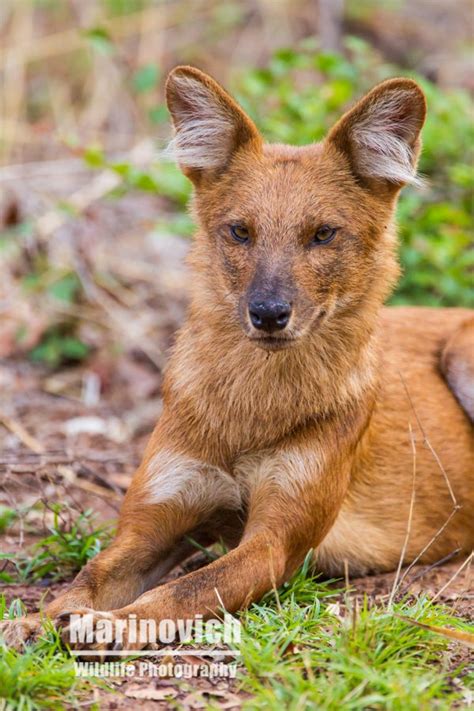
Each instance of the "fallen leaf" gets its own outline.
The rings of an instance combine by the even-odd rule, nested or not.
[[[68,437],[73,437],[82,434],[101,435],[113,441],[120,443],[127,439],[128,434],[124,425],[117,417],[110,417],[106,419],[96,416],[80,416],[67,420],[64,424],[62,429]]]
[[[194,691],[193,693],[188,694],[182,701],[183,708],[196,709],[208,708],[208,701],[214,697],[219,700],[218,702],[219,708],[225,709],[234,708],[239,708],[242,704],[242,700],[236,695],[232,693],[220,691],[216,689]]]
[[[178,696],[178,691],[173,687],[163,687],[157,688],[149,686],[144,687],[139,685],[132,687],[132,686],[125,691],[125,696],[132,698],[139,699],[162,701]]]
[[[180,655],[182,660],[186,663],[191,664],[195,664],[200,665],[205,664],[209,665],[210,663],[209,661],[201,657],[194,656],[190,654],[184,654]]]
[[[337,603],[331,603],[327,604],[326,609],[327,612],[339,618],[339,619],[343,619],[343,617],[341,614],[341,606],[339,602],[335,602]]]

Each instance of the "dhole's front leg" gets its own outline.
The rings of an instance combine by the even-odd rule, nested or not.
[[[109,547],[88,563],[75,579],[70,588],[48,605],[41,614],[0,622],[0,634],[13,646],[19,647],[23,641],[36,636],[42,630],[41,617],[54,619],[70,610],[87,609],[106,611],[127,605],[153,586],[177,564],[196,550],[187,533],[206,546],[221,536],[231,543],[238,539],[241,522],[237,513],[241,503],[238,487],[232,478],[223,471],[159,444],[155,437],[155,454],[146,458],[134,478],[123,504],[116,538]]]
[[[318,453],[304,447],[293,447],[247,460],[242,468],[236,472],[236,479],[247,501],[248,517],[242,540],[236,548],[204,568],[143,594],[130,604],[111,611],[113,618],[123,620],[134,614],[139,619],[153,619],[158,623],[163,619],[189,619],[199,614],[207,617],[219,614],[222,608],[232,612],[252,602],[287,579],[303,561],[308,549],[317,545],[324,537],[335,519],[348,484],[348,463],[339,455],[336,461],[322,463]]]

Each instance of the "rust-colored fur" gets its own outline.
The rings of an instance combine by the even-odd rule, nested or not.
[[[351,574],[395,569],[404,546],[413,491],[416,500],[404,562],[433,562],[459,549],[465,555],[474,545],[474,468],[471,424],[474,320],[470,311],[459,309],[381,308],[398,275],[393,215],[400,187],[414,177],[426,104],[420,88],[410,79],[393,79],[378,86],[339,121],[322,144],[300,147],[265,145],[251,121],[217,83],[194,68],[180,67],[170,74],[166,92],[176,131],[174,149],[179,162],[196,187],[193,210],[199,226],[191,255],[192,301],[186,323],[179,333],[164,382],[164,411],[125,499],[115,542],[82,570],[70,589],[45,610],[52,617],[89,607],[99,616],[109,610],[119,619],[131,613],[154,620],[212,614],[223,605],[233,612],[289,577],[313,547],[317,566],[329,574],[341,574],[346,561]],[[223,538],[233,550],[208,566],[165,585],[155,588],[166,572],[192,552],[187,533],[205,544]],[[288,321],[283,328],[274,314],[266,331],[250,310],[255,302],[258,308],[288,308]],[[4,627],[10,640],[24,639],[39,623],[31,617]]]

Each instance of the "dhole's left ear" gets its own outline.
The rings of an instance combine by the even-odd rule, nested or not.
[[[328,145],[334,146],[348,158],[353,174],[363,182],[373,186],[373,181],[383,181],[386,186],[396,189],[407,183],[419,183],[416,174],[416,166],[421,144],[419,136],[426,116],[426,103],[424,95],[417,83],[409,79],[392,79],[379,84],[342,117],[330,132],[326,140]]]
[[[168,108],[172,117],[175,133],[168,150],[183,170],[194,182],[198,182],[202,175],[209,177],[225,169],[234,154],[241,149],[249,149],[259,153],[262,141],[257,129],[252,121],[225,90],[210,77],[196,68],[185,66],[180,66],[172,70],[168,77],[166,85],[166,97]]]

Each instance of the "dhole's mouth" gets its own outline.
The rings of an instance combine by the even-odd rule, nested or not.
[[[295,345],[297,339],[293,337],[286,337],[269,335],[267,336],[250,337],[250,341],[263,350],[272,351],[276,351],[289,348]]]

